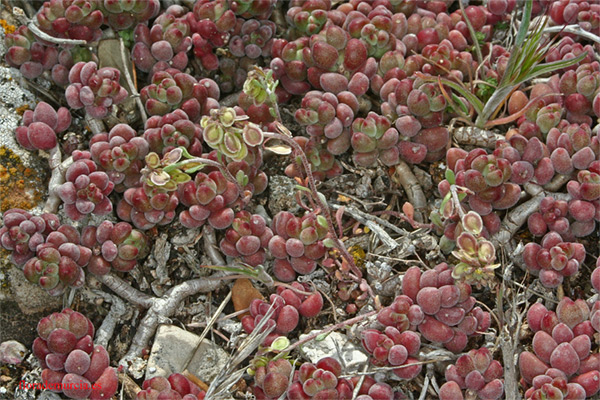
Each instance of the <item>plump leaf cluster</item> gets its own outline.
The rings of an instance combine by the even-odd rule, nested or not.
[[[460,352],[465,348],[469,337],[478,335],[478,332],[485,332],[491,324],[491,315],[479,307],[475,307],[475,300],[471,295],[471,286],[463,282],[455,282],[452,277],[452,273],[447,264],[443,263],[430,270],[423,272],[417,267],[412,267],[407,270],[402,281],[402,293],[411,299],[413,303],[418,305],[422,312],[422,319],[415,318],[416,327],[425,339],[431,342],[443,344],[449,351]]]
[[[328,233],[327,222],[323,216],[310,212],[301,217],[297,217],[287,211],[281,211],[273,217],[272,227],[273,235],[268,244],[268,248],[274,259],[273,273],[277,279],[286,282],[294,280],[297,274],[309,274],[316,269],[318,261],[325,257],[326,249],[323,241]]]
[[[250,303],[250,314],[242,318],[242,326],[247,333],[254,331],[256,325],[261,321],[272,307],[273,313],[270,318],[267,326],[275,326],[274,331],[269,334],[265,340],[265,345],[270,345],[279,335],[287,335],[297,327],[300,321],[300,317],[307,318],[311,318],[316,316],[320,313],[323,306],[323,299],[321,293],[311,288],[306,284],[302,284],[298,282],[293,282],[290,289],[282,286],[278,287],[277,294],[271,294],[268,303],[266,300],[256,299]]]
[[[231,226],[225,233],[225,237],[220,241],[220,247],[224,254],[231,257],[240,257],[244,263],[254,266],[258,266],[266,261],[266,255],[265,250],[268,246],[269,241],[273,236],[272,230],[266,226],[266,220],[261,216],[256,214],[252,214],[244,210],[237,212]]]
[[[38,149],[47,151],[53,149],[57,144],[57,134],[66,130],[71,125],[71,115],[68,109],[64,107],[60,107],[57,111],[47,103],[41,102],[37,104],[34,110],[26,110],[23,115],[23,125],[16,128],[15,135],[17,140],[20,145],[29,150],[34,150]]]
[[[593,397],[600,389],[600,378],[597,366],[600,361],[598,353],[591,353],[592,340],[596,331],[590,320],[591,314],[598,318],[597,311],[600,307],[600,302],[595,302],[591,309],[585,301],[580,299],[574,301],[565,296],[557,306],[556,311],[549,311],[540,303],[536,303],[529,308],[527,315],[527,321],[531,329],[535,333],[532,344],[534,352],[523,351],[519,356],[519,367],[523,381],[532,386],[528,393],[539,389],[556,378],[561,378],[566,382],[572,383],[574,387],[566,388],[567,391],[579,392],[583,389],[586,397]]]
[[[69,72],[69,85],[66,89],[65,96],[69,105],[73,109],[79,109],[84,108],[87,113],[95,118],[103,118],[108,114],[113,105],[117,105],[124,101],[128,95],[127,90],[119,84],[120,72],[117,68],[108,67],[98,68],[97,64],[93,61],[85,62],[81,61],[74,65]]]
[[[172,373],[167,377],[157,376],[145,380],[142,385],[142,390],[136,394],[136,399],[140,400],[163,399],[199,400],[204,400],[206,392],[203,390],[181,373]]]
[[[42,367],[42,380],[53,392],[61,394],[70,399],[80,399],[87,398],[95,400],[110,398],[117,392],[118,380],[116,370],[109,365],[110,361],[108,353],[104,347],[100,345],[94,346],[93,339],[95,330],[90,320],[80,313],[65,307],[60,313],[54,313],[40,320],[37,327],[38,336],[33,342],[33,353],[38,359]]]
[[[445,374],[446,382],[440,389],[440,400],[465,399],[463,390],[467,390],[475,394],[477,399],[499,399],[504,395],[503,368],[499,361],[493,359],[491,354],[488,348],[483,348],[471,350],[457,359],[455,364],[449,365],[446,369]]]

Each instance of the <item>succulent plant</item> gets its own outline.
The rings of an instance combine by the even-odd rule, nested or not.
[[[270,240],[268,244],[269,251],[276,259],[274,263],[273,272],[277,279],[284,281],[290,281],[296,278],[296,274],[308,274],[316,270],[317,262],[325,256],[326,249],[323,240],[328,235],[327,222],[323,216],[317,215],[313,212],[307,213],[302,217],[296,217],[288,211],[281,211],[273,218],[272,227],[274,235]]]
[[[488,155],[485,150],[478,148],[468,153],[460,148],[454,151],[450,149],[447,156],[448,163],[456,174],[456,185],[470,189],[473,193],[467,196],[467,201],[472,210],[483,216],[490,214],[494,209],[501,210],[512,207],[518,201],[521,190],[519,185],[509,182],[512,174],[512,168],[509,160],[499,155],[492,154]],[[446,195],[450,189],[447,181],[443,181],[438,187],[442,195]]]
[[[303,136],[296,136],[292,139],[299,145],[306,155],[311,167],[311,171],[315,179],[322,181],[339,175],[343,172],[343,168],[339,161],[335,157],[325,146],[321,139],[317,137],[308,138]],[[290,177],[301,177],[304,169],[299,162],[296,160],[287,166],[285,170],[286,175]]]
[[[235,27],[236,21],[236,15],[230,8],[227,0],[201,0],[194,3],[193,13],[188,13],[187,17],[193,32],[192,39],[194,50],[194,54],[200,61],[203,67],[208,70],[216,70],[218,67],[218,59],[213,50],[226,44],[229,32]]]
[[[600,153],[600,146],[597,135],[592,135],[591,130],[588,124],[570,124],[563,119],[556,128],[550,129],[547,136],[546,142],[554,168],[559,173],[568,175],[575,170],[583,170],[588,168],[593,161],[597,160]]]
[[[5,249],[11,252],[11,261],[18,266],[23,264],[35,255],[37,247],[45,242],[47,235],[59,228],[60,222],[58,218],[55,214],[45,213],[39,216],[35,216],[25,210],[19,209],[9,209],[3,213],[3,225],[0,229],[0,245]]]
[[[151,84],[145,87],[140,91],[141,99],[145,106],[147,112],[151,115],[157,115],[161,116],[178,109],[183,110],[187,115],[189,119],[195,122],[199,121],[201,116],[207,114],[212,108],[218,108],[218,99],[220,95],[218,86],[212,79],[205,78],[198,81],[190,75],[172,68],[162,71],[158,71],[154,73],[151,80]]]
[[[555,312],[549,311],[541,304],[537,303],[530,307],[527,314],[527,322],[534,333],[533,344],[534,353],[528,352],[521,353],[519,357],[519,367],[522,377],[526,383],[534,385],[534,390],[558,377],[563,378],[565,382],[575,383],[581,385],[585,392],[585,397],[591,397],[600,390],[600,373],[597,369],[598,355],[590,352],[592,338],[594,330],[590,321],[590,309],[586,302],[582,300],[574,301],[565,296],[558,304]]]
[[[259,322],[269,310],[272,306],[274,310],[269,322],[269,326],[275,326],[274,331],[269,334],[265,340],[264,345],[269,346],[279,335],[286,335],[296,328],[300,320],[300,315],[304,318],[309,318],[317,316],[320,312],[323,306],[323,299],[319,291],[309,289],[309,285],[295,282],[291,285],[293,289],[278,287],[277,294],[271,294],[268,302],[257,298],[250,303],[250,314],[242,318],[242,326],[247,333],[251,333]],[[313,292],[310,294],[302,294],[310,291]]]
[[[261,20],[253,19],[245,20],[238,18],[238,22],[229,41],[229,49],[233,56],[238,57],[247,57],[254,60],[260,57],[269,57],[271,53],[271,48],[276,30],[276,24],[268,20]]]
[[[148,119],[145,125],[144,138],[149,144],[150,151],[163,155],[177,147],[184,147],[191,155],[198,156],[202,156],[202,134],[200,126],[189,119],[187,114],[181,110],[177,109],[171,113],[166,114],[162,116],[153,116]]]
[[[529,388],[525,394],[525,399],[586,399],[586,393],[583,387],[577,383],[569,382],[562,376],[553,376],[543,375],[535,378],[532,388]]]
[[[399,132],[391,126],[390,121],[385,117],[378,115],[371,111],[366,118],[357,118],[353,121],[351,130],[352,134],[351,143],[354,150],[353,159],[356,164],[362,166],[373,166],[379,159],[385,166],[391,166],[398,163],[400,153],[398,145]]]
[[[183,8],[176,6],[171,6],[155,20],[151,28],[145,24],[141,23],[137,25],[134,32],[135,44],[132,49],[132,57],[136,64],[136,67],[152,76],[157,71],[172,68],[183,71],[188,63],[188,59],[187,52],[192,48],[191,30],[188,22],[183,16]]]
[[[172,373],[166,378],[161,376],[157,376],[145,380],[142,385],[142,390],[137,393],[137,400],[147,400],[159,398],[176,398],[184,400],[200,400],[204,399],[206,393],[184,375],[179,373]]]
[[[504,392],[503,371],[502,365],[497,361],[493,359],[488,348],[483,348],[471,350],[457,359],[456,363],[447,367],[445,373],[446,382],[440,389],[440,400],[457,399],[464,399],[462,391],[466,389],[471,392],[476,394],[476,399],[497,399],[501,398]]]
[[[83,229],[81,237],[81,244],[88,248],[93,252],[88,265],[88,271],[96,275],[103,275],[111,271],[111,267],[118,271],[126,272],[132,269],[136,266],[138,260],[146,256],[148,248],[148,241],[144,233],[132,228],[130,224],[126,222],[121,222],[114,224],[109,221],[105,221],[97,226],[87,226]]]
[[[549,50],[545,58],[547,62],[552,62],[571,58],[575,58],[585,51],[589,55],[579,63],[573,66],[566,68],[563,72],[567,70],[575,69],[580,65],[591,63],[593,60],[593,48],[589,45],[584,45],[576,42],[570,37],[563,37],[557,44]]]
[[[592,115],[592,104],[597,93],[600,87],[600,65],[597,61],[587,64],[582,64],[575,70],[566,71],[560,78],[558,88],[565,98],[564,102],[567,113],[567,119],[572,122],[585,122],[590,124],[589,115]]]
[[[288,388],[290,376],[292,372],[292,367],[291,362],[284,358],[274,360],[270,360],[264,365],[260,365],[254,369],[254,381],[255,385],[253,388],[254,395],[258,398],[265,397],[270,399],[273,398],[278,398],[283,395],[284,395]]]
[[[569,230],[569,220],[567,219],[569,212],[569,206],[567,202],[563,200],[556,200],[552,197],[549,196],[544,198],[540,204],[539,211],[530,215],[528,219],[528,228],[531,233],[536,236],[543,236],[548,231],[552,231],[562,235],[567,234]]]
[[[582,29],[590,31],[597,29],[600,25],[600,8],[597,4],[581,2],[571,2],[564,0],[553,2],[550,8],[549,15],[553,22],[557,24],[570,24],[577,23]]]
[[[341,364],[335,359],[331,357],[326,357],[319,360],[316,364],[310,363],[305,363],[301,365],[288,390],[288,398],[306,398],[310,399],[329,398],[350,398],[352,395],[353,384],[347,380],[340,377],[342,370]]]
[[[20,145],[29,150],[34,150],[38,149],[47,151],[52,149],[57,146],[57,134],[66,130],[71,125],[71,115],[68,109],[64,107],[59,108],[57,112],[49,103],[39,102],[34,110],[26,110],[23,115],[23,125],[18,127],[15,132],[16,139]]]
[[[66,87],[69,83],[69,72],[74,65],[79,62],[87,62],[92,61],[98,63],[98,56],[88,48],[79,46],[75,46],[67,49],[62,49],[58,55],[58,63],[53,66],[51,72],[52,79],[58,86]]]
[[[331,8],[331,0],[311,0],[307,1],[292,1],[286,15],[286,21],[301,34],[311,35],[319,33],[326,23],[328,19],[328,12]]]
[[[120,218],[126,221],[131,222],[139,229],[144,230],[150,229],[157,224],[162,225],[170,223],[176,215],[175,210],[180,201],[177,192],[179,185],[190,181],[191,177],[186,172],[191,168],[195,169],[202,166],[197,163],[187,168],[179,162],[184,154],[184,148],[178,147],[168,152],[161,158],[154,152],[148,153],[145,158],[145,166],[141,171],[141,187],[130,188],[124,192],[124,196],[117,206],[117,213]]]
[[[420,373],[422,368],[422,364],[409,365],[417,361],[416,357],[420,349],[421,343],[419,335],[412,331],[407,331],[401,332],[392,326],[387,326],[383,332],[373,329],[369,329],[362,332],[362,344],[364,349],[372,356],[371,363],[376,366],[383,366],[400,367],[392,370],[398,377],[405,379],[412,379]]]
[[[116,31],[126,30],[134,27],[136,23],[144,22],[156,16],[160,9],[160,4],[159,0],[136,0],[125,2],[117,0],[104,0],[100,2],[99,7],[102,11],[105,18],[104,23],[108,25]]]
[[[61,393],[71,399],[77,399],[88,398],[94,400],[112,397],[117,392],[118,382],[116,370],[109,366],[110,361],[108,353],[103,346],[93,344],[94,327],[89,319],[77,312],[65,307],[61,313],[54,313],[39,321],[37,329],[38,335],[33,344],[33,352],[43,366],[42,379],[47,387],[55,393]]]
[[[65,174],[65,182],[56,189],[58,195],[64,203],[65,214],[70,218],[75,221],[79,220],[88,214],[105,215],[112,211],[112,203],[108,197],[114,187],[114,183],[110,181],[109,177],[104,171],[99,171],[96,163],[90,159],[91,155],[89,152],[77,152],[74,156],[74,163],[67,170]]]
[[[563,242],[562,238],[558,233],[551,231],[545,235],[542,240],[541,245],[533,242],[526,244],[523,255],[523,259],[529,270],[533,273],[539,275],[540,281],[545,287],[554,288],[561,284],[564,278],[576,274],[585,257],[585,248],[581,243],[573,242]]]
[[[420,307],[424,315],[421,321],[415,317],[415,321],[419,321],[417,326],[424,338],[431,342],[444,344],[446,348],[454,352],[460,352],[465,348],[468,338],[487,330],[490,325],[490,314],[484,311],[479,307],[474,307],[475,300],[471,295],[471,285],[461,282],[454,282],[451,271],[446,263],[438,264],[434,269],[423,272],[417,267],[412,267],[407,270],[402,282],[402,288],[403,294],[409,297],[414,303]],[[417,316],[417,311],[413,311]]]
[[[14,68],[18,68],[25,78],[30,79],[34,79],[40,76],[44,71],[51,70],[58,62],[58,57],[59,51],[56,47],[39,42],[27,26],[23,25],[18,28],[15,32],[6,34],[5,39],[5,45],[7,49],[5,59],[8,64]]]
[[[81,237],[79,231],[70,225],[62,225],[48,234],[44,243],[37,246],[35,256],[27,261],[23,267],[23,271],[26,279],[33,283],[38,284],[52,295],[61,295],[67,287],[81,288],[85,281],[85,275],[82,268],[88,264],[91,256],[91,250],[81,245]]]
[[[349,129],[353,122],[358,111],[359,105],[356,95],[348,91],[343,91],[334,96],[331,92],[311,91],[306,94],[302,100],[301,107],[297,109],[294,115],[295,120],[300,124],[306,127],[307,134],[323,147],[326,147],[328,152],[334,155],[341,155],[349,149],[351,141],[351,133]],[[320,163],[311,157],[309,160],[319,170]]]
[[[88,42],[96,41],[101,38],[102,32],[100,28],[104,21],[104,15],[99,7],[100,2],[85,0],[51,0],[44,3],[36,17],[40,29],[51,36],[62,38],[84,40]]]
[[[113,105],[117,105],[124,101],[128,95],[127,91],[119,85],[120,71],[115,68],[109,67],[104,67],[99,69],[96,63],[92,61],[86,63],[82,61],[74,65],[69,72],[69,80],[70,84],[65,91],[65,96],[70,107],[74,109],[79,109],[84,108],[87,113],[94,118],[103,118],[108,114]]]
[[[231,257],[240,257],[244,263],[254,266],[257,266],[264,263],[266,259],[265,247],[266,249],[273,234],[272,230],[266,226],[266,222],[262,216],[256,214],[252,214],[247,211],[243,210],[237,213],[232,223],[232,227],[226,231],[225,236],[220,243],[220,247],[224,254]]]
[[[231,225],[235,217],[235,213],[231,207],[238,201],[240,194],[237,186],[232,182],[228,181],[220,171],[214,171],[207,174],[201,172],[197,173],[194,180],[183,183],[178,188],[178,195],[181,201],[188,209],[183,211],[179,216],[180,223],[189,228],[199,227],[208,221],[210,225],[217,229],[225,229]]]
[[[149,151],[149,147],[148,141],[141,137],[128,125],[124,124],[117,124],[107,133],[95,134],[90,141],[90,151],[92,159],[105,171],[113,184],[114,182],[116,192],[122,192],[127,188],[138,186],[141,176],[141,170],[143,167],[143,160]]]

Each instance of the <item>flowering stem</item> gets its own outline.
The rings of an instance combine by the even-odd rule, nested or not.
[[[329,208],[322,201],[316,186],[315,180],[311,170],[311,166],[304,152],[298,143],[295,142],[291,137],[277,133],[267,132],[263,132],[264,137],[281,140],[285,142],[291,146],[299,157],[305,170],[309,186],[313,199],[327,220],[329,233],[335,245],[335,246],[347,262],[351,269],[358,278],[362,278],[362,273],[356,265],[352,256],[338,237],[335,231],[333,220],[331,216]]]

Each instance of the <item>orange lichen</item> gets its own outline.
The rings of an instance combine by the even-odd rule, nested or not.
[[[14,208],[30,209],[36,206],[42,200],[43,192],[39,189],[44,187],[43,177],[31,169],[24,166],[21,161],[20,157],[15,154],[9,149],[5,147],[0,147],[0,211],[3,212],[9,209]]]
[[[3,29],[5,33],[5,34],[9,34],[15,32],[16,28],[14,25],[9,24],[6,20],[2,19],[0,19],[0,25]]]
[[[25,111],[29,109],[29,105],[28,104],[24,104],[24,105],[17,107],[15,110],[17,114],[22,116],[23,115]]]

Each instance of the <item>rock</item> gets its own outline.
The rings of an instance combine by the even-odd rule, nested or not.
[[[148,361],[145,379],[149,379],[155,376],[167,377],[172,373],[180,373],[184,371],[184,366],[199,343],[199,336],[192,333],[171,325],[161,325],[158,329]],[[198,348],[186,369],[205,382],[209,382],[223,369],[228,358],[228,354],[212,342],[204,339],[202,344]]]
[[[51,296],[38,285],[34,285],[25,278],[22,271],[15,266],[8,271],[8,279],[12,294],[11,300],[16,302],[21,312],[27,315],[53,311],[62,308],[62,297]]]
[[[349,341],[346,335],[336,332],[331,332],[325,339],[320,341],[314,340],[308,342],[300,347],[300,351],[302,355],[314,363],[325,357],[332,357],[341,362],[341,364],[347,368],[345,372],[355,371],[369,361],[367,355],[363,352],[361,348]],[[309,332],[307,335],[300,335],[300,340],[309,335],[319,331],[317,330]]]
[[[28,352],[27,348],[22,344],[15,340],[8,340],[0,343],[0,363],[13,364],[20,364]]]
[[[286,176],[276,175],[269,178],[269,197],[268,208],[272,216],[274,216],[281,211],[288,211],[294,214],[300,209],[296,201],[295,195],[296,191],[296,182],[292,179]]]

